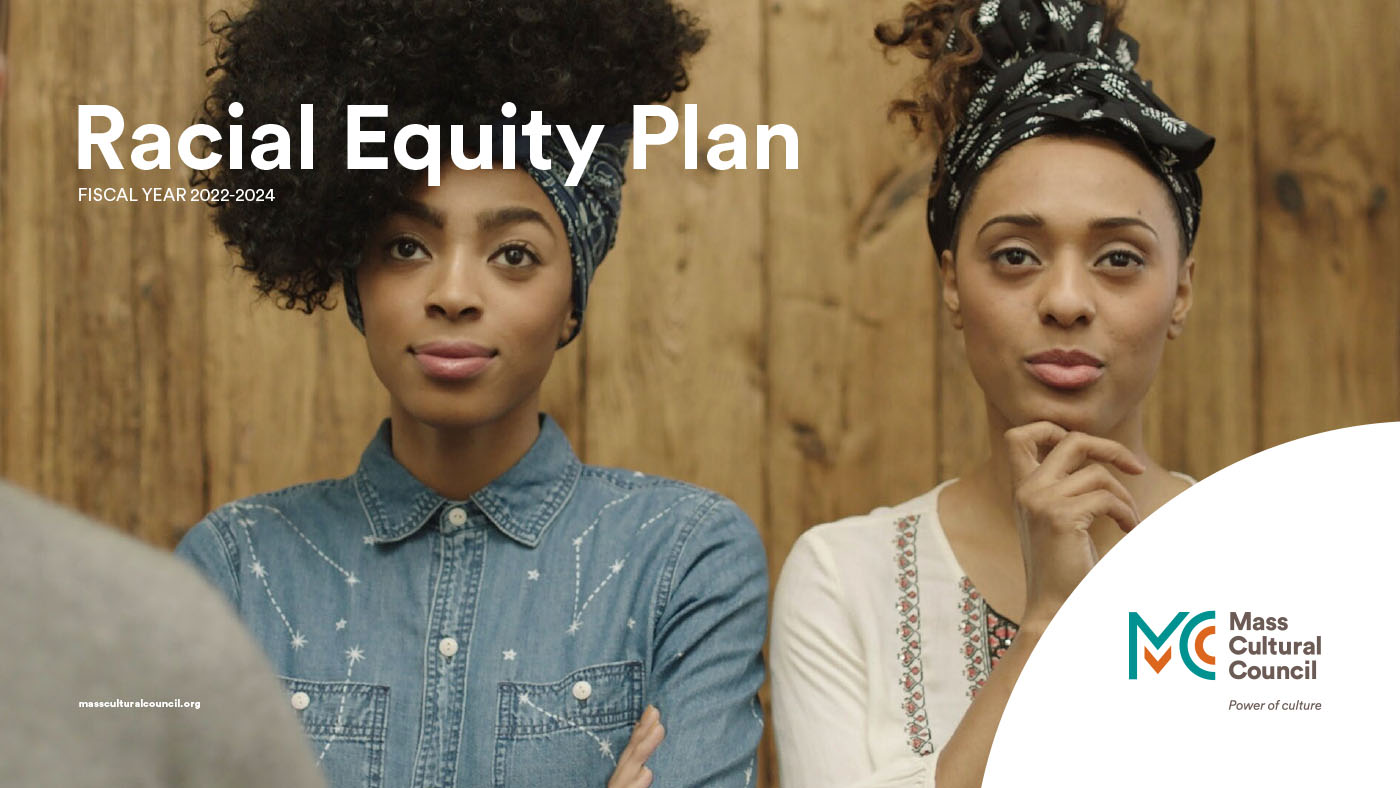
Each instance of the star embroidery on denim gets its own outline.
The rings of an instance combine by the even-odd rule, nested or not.
[[[581,546],[583,539],[591,534],[598,526],[608,511],[630,499],[636,494],[634,490],[611,501],[600,509],[594,520],[579,536],[573,539],[575,558],[574,611],[571,624],[566,632],[571,635],[577,632],[587,608],[596,597],[623,568],[627,556],[623,555],[610,565],[610,571],[585,598],[582,593],[583,563]],[[665,517],[683,503],[698,496],[698,492],[679,497],[636,527],[638,532],[644,531],[650,526]]]

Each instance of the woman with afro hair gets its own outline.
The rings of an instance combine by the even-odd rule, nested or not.
[[[715,493],[671,480],[581,464],[557,423],[539,411],[540,387],[556,351],[580,331],[591,277],[615,239],[632,107],[662,100],[687,87],[687,60],[705,41],[695,18],[666,0],[254,0],[243,12],[217,21],[218,51],[202,121],[223,132],[210,148],[228,163],[234,126],[299,128],[302,104],[314,112],[314,169],[223,166],[195,179],[216,190],[271,190],[274,201],[215,204],[215,223],[263,293],[309,313],[339,287],[391,407],[352,475],[254,496],[219,507],[191,530],[177,549],[230,598],[278,671],[332,786],[638,786],[741,785],[751,782],[762,725],[756,694],[762,681],[767,582],[763,549],[753,524],[734,504]],[[444,155],[439,184],[388,156],[388,169],[350,169],[346,147],[348,105],[387,104],[379,130],[389,142],[408,126],[464,126],[469,144],[491,145],[492,168],[461,169]],[[516,126],[537,110],[550,126],[569,125],[582,141],[594,124],[606,127],[574,184],[569,149],[551,134],[537,152]]]
[[[913,98],[894,105],[928,133],[939,150],[926,219],[941,271],[943,300],[984,397],[991,444],[967,472],[906,503],[811,529],[800,538],[785,563],[775,596],[771,658],[776,743],[785,788],[980,786],[995,731],[1017,678],[1044,628],[1099,557],[1142,519],[1191,484],[1154,461],[1144,449],[1142,405],[1168,340],[1180,335],[1191,304],[1202,187],[1196,174],[1214,140],[1174,115],[1135,71],[1137,43],[1117,28],[1121,10],[1090,0],[918,0],[876,34],[886,46],[904,46],[929,63]],[[1085,730],[1083,749],[1047,780],[1069,782],[1072,764],[1093,753],[1093,730]]]

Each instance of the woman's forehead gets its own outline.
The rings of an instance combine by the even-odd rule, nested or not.
[[[547,196],[535,180],[523,170],[517,168],[507,169],[502,168],[465,170],[453,166],[443,168],[440,185],[430,187],[424,180],[409,195],[411,199],[433,208],[444,215],[474,216],[502,205],[526,204],[546,208],[553,212],[552,206]]]
[[[1135,156],[1111,140],[1094,136],[1044,136],[1021,143],[1004,152],[981,174],[965,218],[979,223],[989,216],[1003,214],[1030,214],[1067,221],[1091,222],[1109,216],[1136,216],[1154,226],[1159,234],[1171,228],[1175,211],[1165,184]]]

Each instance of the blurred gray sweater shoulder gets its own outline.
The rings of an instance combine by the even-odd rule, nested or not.
[[[181,561],[0,480],[0,629],[4,634],[0,670],[0,785],[127,786],[324,786],[309,746],[277,679],[224,600]],[[195,707],[121,707],[118,702],[178,702]],[[82,707],[83,702],[104,703],[106,707]]]

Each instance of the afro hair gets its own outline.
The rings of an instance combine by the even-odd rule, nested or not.
[[[254,275],[258,290],[284,307],[310,312],[325,305],[329,292],[356,263],[368,235],[423,175],[392,163],[387,170],[347,170],[345,136],[348,104],[388,104],[387,141],[406,124],[498,124],[502,103],[513,101],[525,112],[540,110],[547,122],[573,125],[614,124],[630,121],[633,105],[662,102],[688,86],[687,60],[702,47],[707,34],[692,15],[667,0],[256,0],[238,17],[221,12],[210,25],[218,39],[210,89],[198,121],[219,130],[223,138],[207,146],[227,162],[230,126],[276,124],[297,136],[302,103],[313,105],[315,169],[216,168],[194,174],[191,184],[218,192],[257,189],[272,190],[274,201],[211,201],[216,227],[241,257],[240,267]],[[234,119],[228,109],[238,101],[244,112]]]

